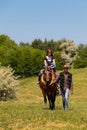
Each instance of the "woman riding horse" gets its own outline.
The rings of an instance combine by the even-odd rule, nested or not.
[[[55,81],[54,81],[55,83],[58,77],[56,70],[56,67],[55,58],[54,58],[52,50],[48,49],[45,57],[44,60],[45,69],[48,69],[53,68],[54,73],[55,77]],[[44,69],[42,69],[39,74],[38,77],[39,75],[38,79],[37,84],[39,84],[40,78],[42,74],[44,71]]]

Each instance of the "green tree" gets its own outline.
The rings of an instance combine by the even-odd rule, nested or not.
[[[17,44],[6,35],[0,35],[0,60],[1,64],[5,66],[9,65],[9,59],[11,55],[12,50],[14,50],[18,47]]]
[[[9,36],[3,34],[1,35],[0,36],[0,46],[5,46],[9,48],[10,50],[10,48],[14,48],[18,46],[17,45],[13,40],[11,40]],[[5,49],[5,51],[6,51],[6,50]]]
[[[36,39],[32,42],[31,46],[34,48],[41,49],[42,44],[43,44],[41,40],[40,39]]]

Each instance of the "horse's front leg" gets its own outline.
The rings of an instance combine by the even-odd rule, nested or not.
[[[44,107],[46,110],[47,106],[47,99],[45,94],[44,96]]]
[[[51,98],[52,105],[52,109],[55,109],[55,100],[56,96],[54,95],[55,96]]]
[[[47,100],[46,95],[43,91],[42,93],[44,98],[44,107],[46,110],[47,106]]]

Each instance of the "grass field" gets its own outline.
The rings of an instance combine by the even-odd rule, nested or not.
[[[0,105],[0,130],[87,130],[87,68],[83,69],[73,70],[69,70],[71,71],[73,75],[74,93],[74,94],[69,96],[69,109],[68,111],[64,111],[62,107],[62,103],[61,96],[57,96],[56,99],[56,107],[53,111],[48,109],[49,107],[47,103],[47,109],[44,109],[44,106],[42,94],[40,89],[38,85],[37,87],[36,80],[37,82],[37,77],[33,77],[25,79],[20,80],[21,84],[21,86],[19,90],[18,91],[18,99],[16,100],[7,101],[3,102],[1,100]]]

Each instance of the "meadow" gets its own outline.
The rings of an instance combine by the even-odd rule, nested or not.
[[[73,69],[69,71],[72,72],[73,76],[73,82],[74,90],[74,94],[69,96],[69,109],[68,111],[64,111],[62,104],[61,96],[57,96],[56,99],[56,106],[55,110],[49,110],[49,106],[47,102],[47,107],[48,108],[44,109],[43,97],[41,91],[39,87],[36,83],[37,81],[37,77],[33,77],[22,79],[20,80],[21,86],[18,90],[17,97],[17,99],[16,100],[4,101],[0,101],[0,130],[87,130],[87,68],[83,68],[85,69]]]

